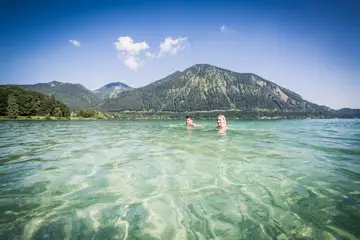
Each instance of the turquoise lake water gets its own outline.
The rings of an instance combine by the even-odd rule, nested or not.
[[[230,128],[226,133],[219,133],[215,131],[216,120],[194,121],[204,126],[190,130],[185,128],[184,121],[138,121],[0,121],[0,239],[256,239],[360,239],[360,120],[292,120],[270,121],[227,121]]]

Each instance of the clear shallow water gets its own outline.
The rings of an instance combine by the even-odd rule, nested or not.
[[[360,238],[360,120],[301,120],[296,121],[229,121],[230,129],[224,134],[215,131],[215,121],[196,121],[205,127],[187,130],[182,121],[0,121],[0,239],[356,239]]]

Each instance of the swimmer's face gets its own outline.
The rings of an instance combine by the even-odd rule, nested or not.
[[[223,118],[220,116],[218,116],[217,119],[217,126],[220,127],[224,127],[225,126],[225,122]]]
[[[192,125],[193,124],[193,120],[191,118],[187,118],[186,121],[186,125]]]

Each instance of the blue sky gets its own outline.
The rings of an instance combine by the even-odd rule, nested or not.
[[[279,1],[260,0],[248,1],[195,1],[142,1],[138,0],[102,1],[38,1],[14,1],[3,3],[0,12],[0,84],[28,84],[55,81],[80,83],[93,91],[110,82],[121,81],[133,87],[140,87],[166,76],[177,70],[183,70],[196,63],[207,63],[238,72],[251,72],[298,93],[307,100],[335,108],[347,107],[360,108],[360,27],[360,4],[359,0]]]

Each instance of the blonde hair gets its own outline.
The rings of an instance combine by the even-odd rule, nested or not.
[[[218,114],[217,118],[218,117],[222,118],[222,119],[226,125],[226,119],[224,115],[222,114]]]

